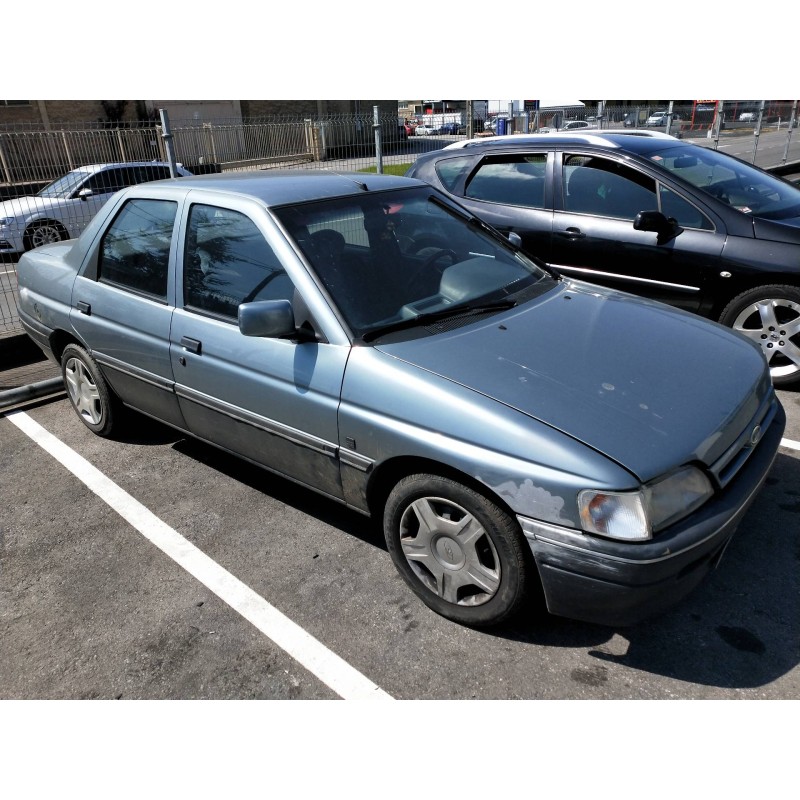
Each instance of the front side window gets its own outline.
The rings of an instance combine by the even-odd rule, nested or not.
[[[132,179],[133,173],[131,168],[110,168],[98,172],[91,176],[80,189],[91,189],[94,193],[99,194],[112,193],[120,190],[134,183]]]
[[[674,218],[681,227],[708,230],[713,230],[714,226],[709,219],[694,206],[677,193],[660,184],[659,189],[660,209],[665,216]]]
[[[489,157],[482,162],[466,187],[465,196],[474,199],[538,209],[544,208],[547,154],[541,154],[514,154]]]
[[[655,180],[616,161],[584,155],[565,155],[562,169],[564,205],[566,211],[629,220],[634,220],[639,211],[658,210]]]
[[[195,203],[190,210],[184,261],[184,303],[187,307],[236,320],[240,303],[260,300],[293,299],[294,287],[280,262],[261,232],[250,218],[235,210]]]
[[[169,255],[177,205],[174,201],[136,198],[127,201],[104,235],[101,243],[98,273],[99,280],[165,300],[167,292]]]

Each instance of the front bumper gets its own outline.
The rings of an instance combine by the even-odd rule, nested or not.
[[[8,227],[0,227],[0,252],[5,253],[20,253],[24,252],[24,244],[23,231]]]
[[[711,501],[686,519],[659,534],[650,542],[632,543],[607,540],[578,531],[522,517],[518,518],[536,561],[548,609],[553,614],[584,621],[613,626],[631,625],[671,607],[692,591],[718,562],[742,518],[758,493],[774,461],[785,427],[785,413],[779,403],[777,413],[759,445],[731,483]]]

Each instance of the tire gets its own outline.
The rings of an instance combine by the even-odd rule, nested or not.
[[[26,250],[31,250],[46,244],[62,241],[68,239],[68,234],[64,226],[57,221],[41,221],[31,224],[24,233],[24,246]]]
[[[61,358],[62,374],[69,399],[75,411],[83,423],[98,436],[108,437],[116,426],[119,413],[119,403],[109,388],[96,363],[83,347],[71,344],[65,347]]]
[[[510,618],[523,605],[535,573],[535,567],[516,520],[483,495],[452,480],[434,475],[418,474],[406,477],[395,486],[388,498],[384,514],[384,533],[388,549],[394,563],[403,578],[424,603],[441,615],[458,623],[474,627],[489,627]]]
[[[747,291],[734,298],[722,312],[719,322],[743,334],[761,346],[767,360],[774,386],[781,387],[796,384],[800,379],[800,288],[786,285],[768,285]]]

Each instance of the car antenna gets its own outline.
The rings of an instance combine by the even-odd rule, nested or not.
[[[332,171],[336,176],[342,177],[351,181],[361,188],[364,191],[369,191],[367,184],[349,175],[344,174],[337,171]]]

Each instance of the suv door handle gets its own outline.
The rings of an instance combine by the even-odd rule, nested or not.
[[[180,341],[181,346],[188,351],[196,354],[200,354],[201,350],[201,341],[188,337],[182,337]]]
[[[84,301],[79,301],[76,303],[76,307],[79,312],[86,315],[91,315],[91,305]]]
[[[579,228],[575,227],[570,227],[565,230],[558,232],[558,235],[564,238],[570,239],[572,240],[581,238],[585,238],[587,236]]]

